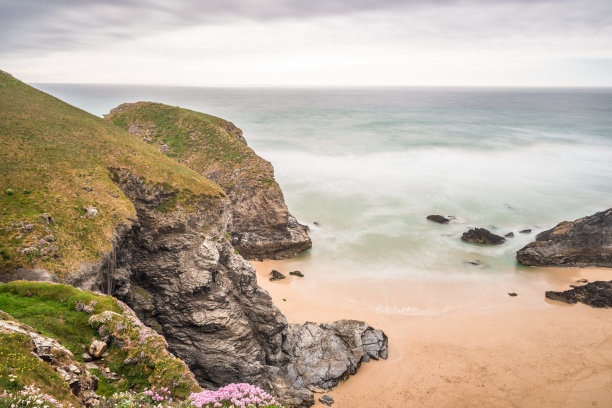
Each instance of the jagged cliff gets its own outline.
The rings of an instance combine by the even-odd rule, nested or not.
[[[178,160],[222,187],[231,201],[231,208],[228,228],[233,246],[247,259],[276,259],[292,256],[312,246],[306,230],[288,211],[281,189],[275,180],[272,164],[257,155],[248,147],[240,129],[232,123],[219,118],[201,113],[157,103],[140,102],[120,105],[104,117],[158,149],[163,153]]]
[[[112,124],[65,104],[6,75],[0,75],[0,129],[3,133],[1,196],[3,216],[0,228],[0,280],[5,281],[26,277],[66,282],[81,288],[113,294],[130,305],[142,321],[166,337],[170,349],[186,362],[202,386],[213,387],[236,381],[249,382],[269,390],[288,406],[307,406],[313,403],[312,391],[327,390],[357,371],[361,361],[387,356],[387,336],[362,322],[342,321],[327,325],[290,325],[256,281],[255,269],[235,251],[232,242],[244,251],[255,248],[259,257],[272,247],[276,255],[290,253],[276,250],[274,230],[280,231],[279,246],[285,246],[294,226],[275,181],[260,197],[269,197],[272,191],[276,207],[270,229],[255,218],[253,208],[266,209],[266,198],[250,207],[249,201],[261,188],[250,178],[243,186],[241,176],[253,170],[237,171],[241,161],[234,162],[230,178],[237,189],[215,184],[201,174],[216,179],[194,164],[194,156],[175,159]],[[224,122],[235,142],[245,147],[234,127]],[[244,160],[259,163],[249,148]],[[266,234],[266,243],[259,245],[259,233]],[[264,175],[273,176],[268,162]],[[241,216],[247,228],[239,229]],[[251,227],[259,231],[250,239]]]

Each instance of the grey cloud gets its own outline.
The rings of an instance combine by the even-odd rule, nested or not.
[[[266,22],[275,19],[305,19],[329,15],[347,15],[366,11],[404,13],[418,12],[430,8],[443,13],[446,8],[460,10],[464,6],[473,11],[481,6],[485,11],[491,6],[508,5],[513,15],[498,17],[487,27],[486,17],[472,16],[458,13],[457,20],[474,18],[480,29],[496,31],[503,24],[508,32],[530,29],[541,25],[564,32],[577,29],[589,29],[594,31],[611,28],[612,22],[612,2],[605,0],[580,1],[572,0],[555,1],[545,0],[442,0],[438,1],[416,0],[356,0],[350,1],[316,0],[80,0],[0,0],[0,55],[30,54],[95,46],[102,42],[118,42],[142,35],[196,25],[215,25],[242,20]],[[470,20],[447,26],[450,31],[471,30]]]

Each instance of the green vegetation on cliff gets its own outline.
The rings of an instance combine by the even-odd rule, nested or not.
[[[109,344],[108,353],[95,362],[96,366],[89,371],[99,378],[98,395],[109,396],[118,391],[134,390],[139,391],[151,386],[171,388],[174,397],[183,399],[199,389],[194,377],[185,364],[167,351],[165,340],[151,329],[143,325],[129,309],[112,297],[79,290],[71,286],[38,282],[16,281],[0,285],[0,320],[13,320],[26,324],[46,337],[54,339],[73,353],[76,361],[83,362],[83,353],[88,351],[91,343],[95,340]],[[12,391],[17,386],[35,385],[59,400],[66,398],[66,387],[55,371],[30,354],[28,335],[0,331],[0,387],[0,393],[4,390]],[[12,382],[8,377],[11,373],[17,377]]]
[[[230,122],[217,117],[186,109],[150,102],[139,102],[120,105],[107,115],[106,119],[155,147],[170,157],[174,157],[199,173],[205,175],[225,189],[236,188],[238,183],[248,183],[252,186],[267,188],[279,188],[274,179],[272,166],[247,146],[240,130]]]
[[[129,219],[135,216],[134,206],[113,181],[116,170],[126,172],[168,192],[171,197],[159,210],[168,210],[202,197],[220,196],[224,194],[217,185],[109,122],[83,111],[31,87],[0,71],[0,273],[13,271],[17,267],[44,268],[63,278],[78,269],[82,262],[97,262],[102,253],[112,248],[110,241],[118,223],[130,223]]]

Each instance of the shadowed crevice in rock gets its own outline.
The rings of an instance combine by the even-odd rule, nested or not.
[[[612,208],[590,216],[584,217],[571,222],[565,221],[551,229],[540,233],[536,237],[536,241],[530,243],[517,252],[517,259],[521,264],[529,266],[548,266],[552,265],[567,266],[593,266],[612,267]]]

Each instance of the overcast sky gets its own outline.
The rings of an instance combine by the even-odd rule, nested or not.
[[[27,82],[184,84],[189,85],[445,85],[612,86],[612,0],[460,0],[386,0],[106,0],[0,0],[0,68]]]

